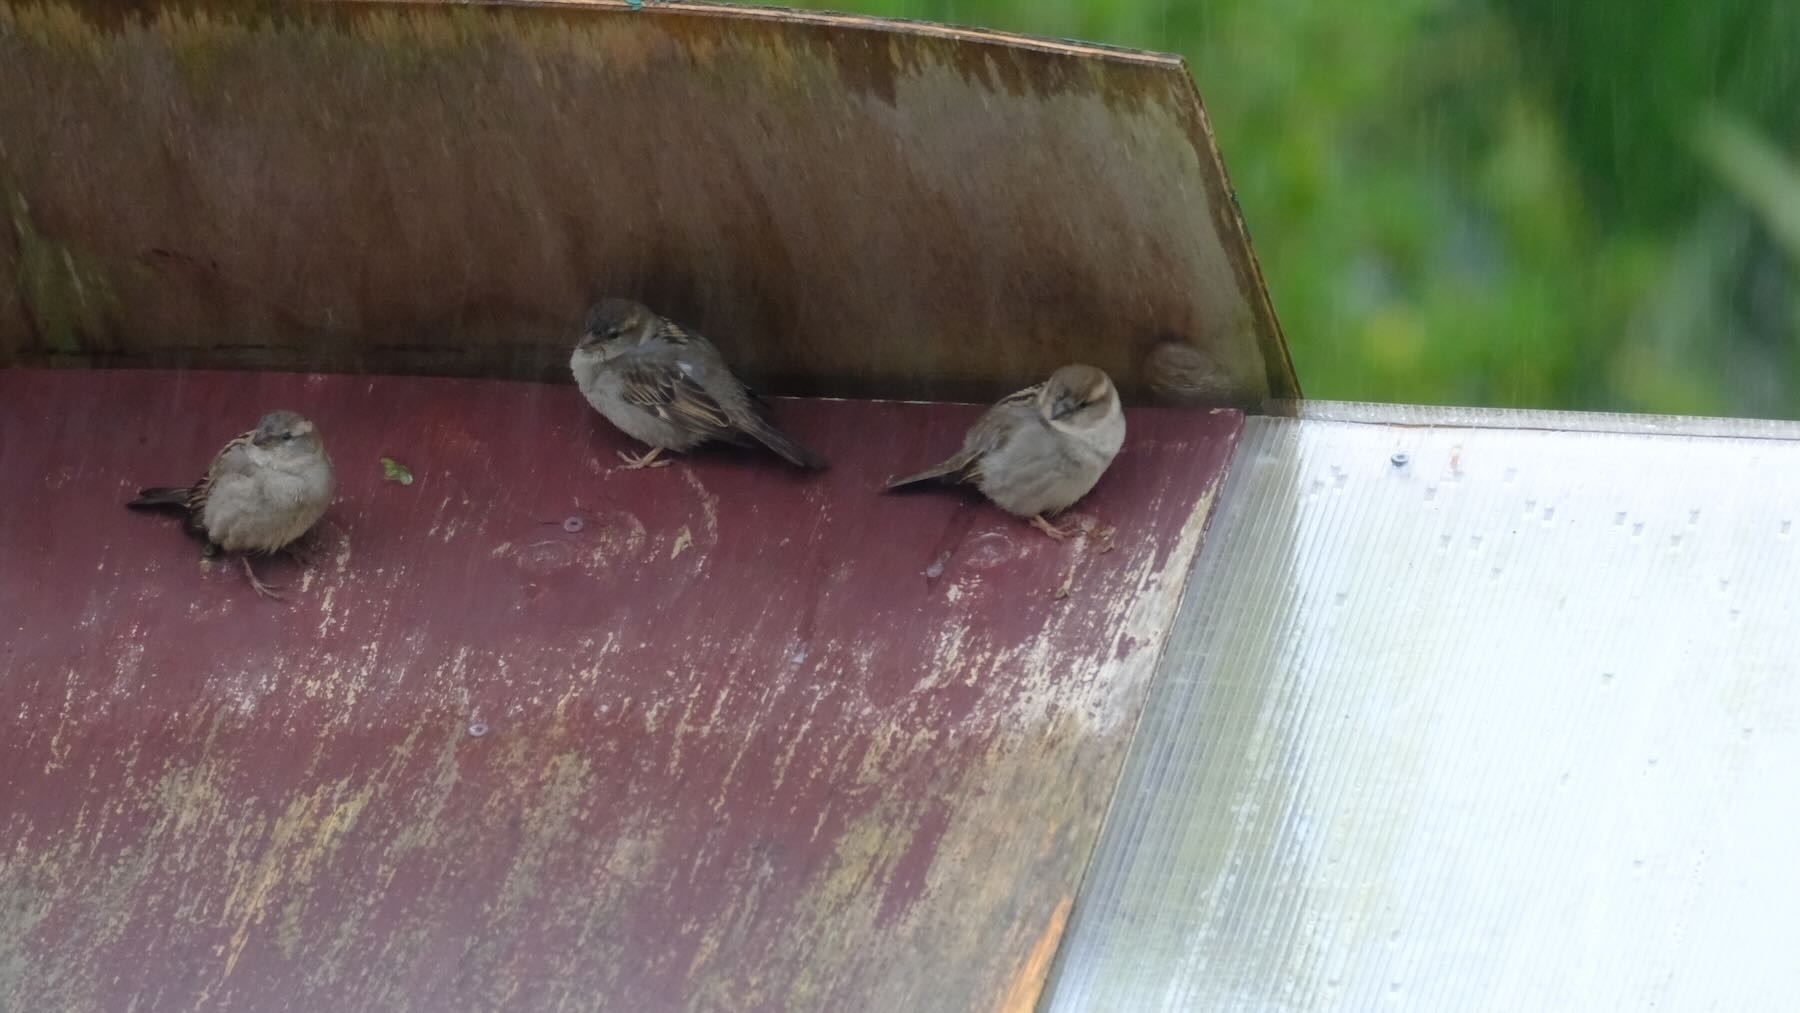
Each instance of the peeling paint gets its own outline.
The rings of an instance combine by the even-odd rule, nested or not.
[[[521,451],[506,423],[518,417],[613,448],[577,397],[545,401],[537,385],[349,376],[0,372],[0,479],[42,474],[46,460],[74,460],[80,474],[0,530],[0,613],[25,619],[3,638],[1,769],[12,771],[0,817],[0,999],[5,1008],[247,1008],[275,993],[304,1008],[855,1008],[871,994],[901,1005],[988,1008],[1019,989],[1086,860],[1238,421],[1168,411],[1133,414],[1133,441],[1083,509],[1121,529],[1115,552],[1050,543],[978,501],[954,495],[870,496],[889,466],[858,433],[888,431],[901,458],[954,438],[978,408],[845,402],[782,402],[782,421],[835,462],[827,474],[803,477],[727,453],[690,455],[673,474],[595,482],[548,444]],[[371,474],[346,478],[324,528],[306,592],[276,603],[251,595],[237,573],[189,567],[190,540],[91,491],[141,471],[170,471],[217,448],[210,425],[165,426],[154,450],[95,437],[159,420],[244,417],[276,402],[317,419],[335,455],[351,461],[399,447],[419,474],[460,476],[454,503],[421,502]],[[1059,604],[1040,589],[1072,571],[1079,592]],[[298,564],[269,559],[269,578],[293,584]],[[938,584],[919,576],[945,549],[951,543]],[[104,406],[81,416],[58,411],[74,401]],[[584,525],[561,525],[579,497]]]

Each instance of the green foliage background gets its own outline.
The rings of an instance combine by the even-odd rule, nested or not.
[[[1408,0],[1345,4],[1312,0],[835,0],[807,5],[1177,51],[1187,58],[1207,103],[1308,396],[1328,398],[1761,416],[1800,416],[1800,298],[1800,178],[1789,155],[1800,143],[1800,3],[1788,0]]]

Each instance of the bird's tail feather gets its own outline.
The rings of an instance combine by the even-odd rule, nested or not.
[[[184,487],[151,487],[141,489],[136,497],[126,504],[130,508],[144,510],[186,510],[191,489]]]
[[[750,435],[769,449],[792,464],[805,469],[822,470],[828,466],[827,462],[820,456],[804,447],[766,422],[759,419],[747,428]]]
[[[950,481],[958,470],[955,462],[947,462],[932,468],[908,475],[888,478],[885,490],[892,490],[916,484],[933,481]]]

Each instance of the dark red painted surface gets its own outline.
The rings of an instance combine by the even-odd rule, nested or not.
[[[628,446],[565,385],[269,374],[0,371],[0,1004],[10,1008],[813,1008],[990,1008],[1029,983],[1078,883],[1200,531],[1241,419],[1233,414],[1135,410],[1122,456],[1077,514],[1118,529],[1109,552],[1094,538],[1058,545],[980,501],[951,491],[877,496],[882,477],[944,456],[978,409],[889,403],[777,401],[781,424],[834,461],[831,472],[806,476],[755,453],[703,452],[660,471],[619,471],[614,451]],[[174,522],[122,508],[137,485],[191,480],[218,446],[276,406],[317,421],[339,473],[340,497],[316,536],[310,571],[284,560],[261,563],[264,579],[289,585],[289,603],[257,599],[234,567],[206,562]],[[411,486],[383,480],[382,456],[411,469]]]

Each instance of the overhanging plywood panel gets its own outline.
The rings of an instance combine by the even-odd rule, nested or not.
[[[0,235],[0,363],[264,367],[543,378],[559,375],[583,305],[599,294],[633,295],[714,337],[751,377],[777,391],[939,399],[997,397],[1076,359],[1106,368],[1130,397],[1145,392],[1144,357],[1164,338],[1201,348],[1211,397],[1239,404],[1298,393],[1291,366],[1190,75],[1175,57],[848,16],[679,3],[634,13],[624,3],[246,5],[239,3],[0,2],[0,181],[10,225]]]

